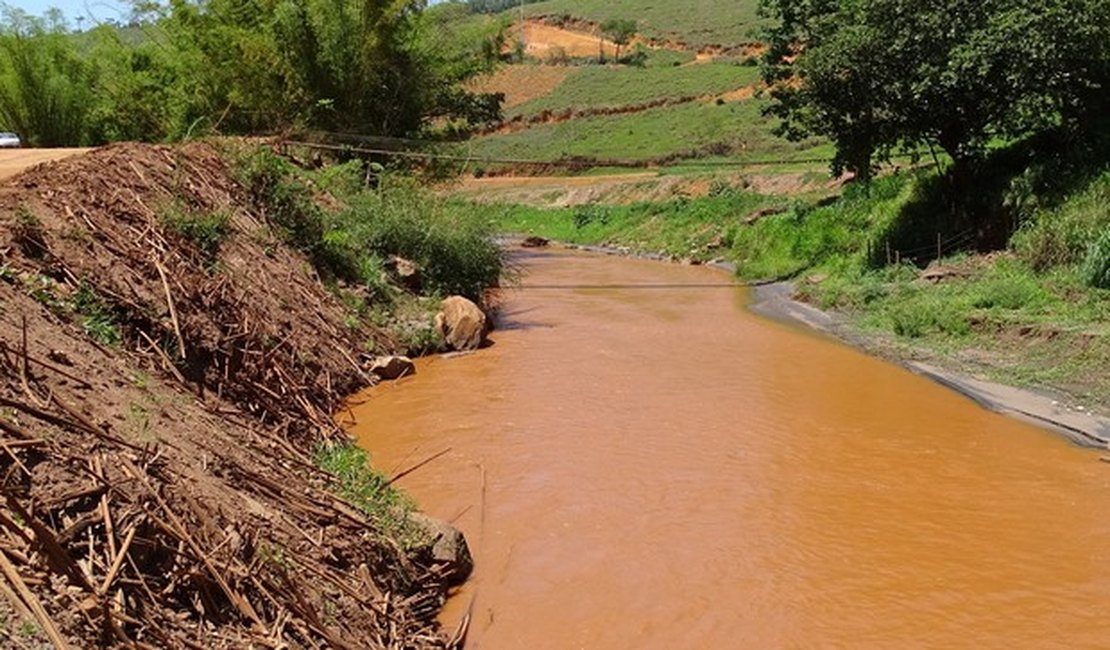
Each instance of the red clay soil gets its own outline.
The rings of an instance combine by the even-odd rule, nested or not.
[[[379,531],[383,527],[326,490],[332,477],[315,468],[310,451],[321,441],[342,436],[330,419],[341,398],[369,382],[358,365],[357,351],[373,336],[384,349],[391,343],[364,326],[344,324],[345,310],[317,279],[305,257],[272,239],[263,214],[250,206],[244,191],[233,179],[225,155],[207,143],[178,147],[117,145],[32,169],[0,184],[0,607],[8,622],[0,631],[0,646],[186,648],[440,648],[449,645],[434,620],[445,594],[445,581],[426,553],[407,551]],[[167,230],[158,214],[169,206],[193,212],[229,211],[233,230],[212,263],[191,242]],[[101,343],[87,335],[90,295],[119,322],[120,342]],[[16,631],[20,617],[30,623],[26,634]]]
[[[502,108],[508,109],[549,94],[562,83],[575,68],[567,66],[518,64],[503,66],[494,73],[474,82],[471,87],[475,92],[494,93],[501,92],[505,97]]]
[[[711,44],[700,46],[694,46],[679,38],[653,37],[638,35],[632,40],[631,47],[638,44],[655,49],[667,49],[694,53],[701,56],[703,60],[721,57],[758,57],[766,51],[766,44],[756,41],[733,44]],[[561,15],[538,15],[526,21],[530,25],[546,25],[568,35],[564,37],[568,41],[576,39],[589,38],[594,39],[594,51],[585,55],[590,56],[597,54],[596,46],[601,30],[600,23],[572,16]]]

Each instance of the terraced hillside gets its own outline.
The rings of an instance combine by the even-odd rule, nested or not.
[[[651,0],[579,1],[550,0],[525,6],[526,23],[513,25],[514,38],[522,42],[523,58],[482,82],[484,90],[505,93],[504,121],[476,135],[467,144],[468,154],[481,161],[473,167],[481,174],[545,173],[573,160],[575,173],[595,167],[629,168],[655,167],[711,160],[714,165],[743,164],[765,160],[804,162],[819,171],[830,151],[822,141],[789,142],[774,135],[775,121],[761,114],[766,104],[758,68],[759,44],[753,41],[758,25],[756,0],[722,4],[688,0],[660,4]],[[638,30],[619,64],[613,58],[615,47],[605,36],[600,24],[609,19],[634,19]],[[525,165],[515,161],[549,161],[551,166]]]
[[[569,16],[596,23],[612,19],[634,19],[638,21],[643,35],[649,38],[693,48],[725,48],[757,40],[755,32],[760,26],[757,0],[740,0],[732,2],[722,2],[710,0],[673,0],[669,2],[654,0],[551,0],[526,6],[526,15],[531,18]]]

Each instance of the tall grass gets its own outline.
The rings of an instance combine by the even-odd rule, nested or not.
[[[35,146],[49,147],[82,144],[93,97],[90,89],[92,76],[90,69],[77,55],[65,32],[60,28],[48,28],[44,22],[25,18],[7,10],[3,17],[10,23],[0,31],[0,128],[15,130]]]
[[[913,190],[915,179],[907,174],[878,179],[869,186],[851,186],[839,200],[824,206],[799,202],[786,212],[761,218],[752,225],[738,228],[733,238],[732,252],[741,277],[754,280],[789,278],[816,266],[834,267],[842,271],[865,268],[868,262],[868,242],[876,240],[891,224]]]

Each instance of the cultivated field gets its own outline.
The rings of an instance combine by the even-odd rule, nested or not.
[[[548,93],[507,110],[507,116],[536,114],[546,110],[555,111],[569,109],[609,108],[650,102],[654,100],[693,97],[712,97],[756,83],[759,78],[758,68],[722,63],[709,63],[705,65],[669,67],[591,66],[576,69]]]
[[[526,6],[526,13],[531,16],[554,16],[567,15],[595,22],[602,22],[613,18],[638,20],[643,34],[651,38],[680,42],[695,48],[736,45],[757,40],[754,31],[760,24],[757,0],[742,0],[738,2],[720,2],[708,0],[692,0],[688,2],[660,2],[652,0],[552,0]]]

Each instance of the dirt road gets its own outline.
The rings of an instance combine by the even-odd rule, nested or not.
[[[58,160],[90,150],[85,148],[59,148],[57,149],[0,149],[0,179],[5,179],[39,163]]]

